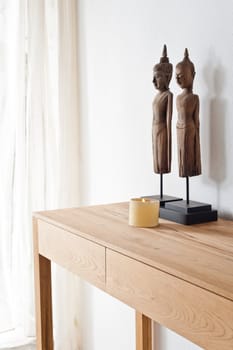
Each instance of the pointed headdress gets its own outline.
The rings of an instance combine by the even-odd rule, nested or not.
[[[195,67],[193,63],[189,58],[189,53],[187,48],[185,48],[184,55],[184,57],[182,61],[178,63],[176,67],[180,66],[184,66],[184,65],[189,67],[192,73],[195,74]]]
[[[169,85],[172,75],[173,67],[171,63],[170,64],[169,59],[167,56],[167,49],[166,45],[164,45],[161,58],[160,59],[160,63],[156,64],[153,69],[154,72],[160,71],[163,72],[166,76],[167,80],[167,84]]]

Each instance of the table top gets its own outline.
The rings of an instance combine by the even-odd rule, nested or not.
[[[116,203],[112,204],[38,212],[34,214],[35,217],[77,235],[130,257],[172,275],[224,297],[233,301],[233,221],[229,221],[220,219],[216,222],[187,226],[161,219],[158,227],[154,228],[139,228],[128,226],[128,203]]]

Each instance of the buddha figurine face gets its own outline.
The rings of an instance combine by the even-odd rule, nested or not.
[[[165,91],[169,89],[169,85],[172,75],[172,68],[173,68],[171,63],[169,63],[169,59],[167,56],[167,49],[165,44],[164,46],[161,59],[160,60],[160,62],[155,65],[153,69],[153,81],[152,81],[156,89],[160,91],[161,92]]]
[[[189,66],[190,65],[184,64],[178,64],[176,68],[176,80],[179,86],[183,89],[188,88],[192,88],[194,78],[195,74]]]
[[[168,85],[167,78],[163,71],[161,70],[155,70],[154,72],[153,79],[153,83],[156,89],[158,89],[160,91],[164,91],[168,89]]]

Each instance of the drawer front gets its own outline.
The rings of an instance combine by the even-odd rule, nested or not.
[[[233,302],[187,282],[130,258],[113,251],[107,249],[106,256],[106,291],[135,309],[163,325],[192,341],[205,349],[216,350],[233,350]]]
[[[102,289],[105,289],[105,247],[99,245],[74,234],[38,219],[38,239],[39,253],[70,271],[78,275],[82,278],[88,281],[94,285]]]

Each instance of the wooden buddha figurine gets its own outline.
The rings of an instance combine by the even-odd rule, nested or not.
[[[186,48],[183,61],[177,64],[176,69],[176,79],[178,84],[183,90],[181,94],[177,96],[177,100],[176,100],[178,115],[177,128],[178,150],[179,172],[179,176],[186,178],[186,200],[175,201],[171,202],[166,202],[164,208],[160,208],[160,217],[183,224],[187,225],[196,224],[217,220],[218,215],[216,210],[212,210],[212,206],[210,204],[189,200],[189,177],[196,176],[201,174],[200,138],[199,131],[199,99],[198,95],[193,94],[193,82],[195,75],[195,71],[194,64],[190,61],[188,51]]]
[[[195,75],[195,71],[194,64],[190,61],[188,51],[186,48],[183,61],[177,64],[176,69],[176,79],[178,84],[184,91],[178,96],[176,102],[178,114],[177,131],[178,151],[179,173],[179,177],[187,177],[196,176],[201,174],[200,138],[199,133],[199,99],[198,95],[193,94],[193,82]]]
[[[155,87],[158,91],[153,102],[153,119],[152,132],[153,150],[153,154],[154,172],[159,174],[163,174],[171,172],[171,128],[172,110],[173,94],[169,90],[169,84],[172,76],[172,72],[173,68],[167,56],[167,52],[166,45],[164,45],[162,56],[159,63],[154,66],[153,73],[153,82]]]

